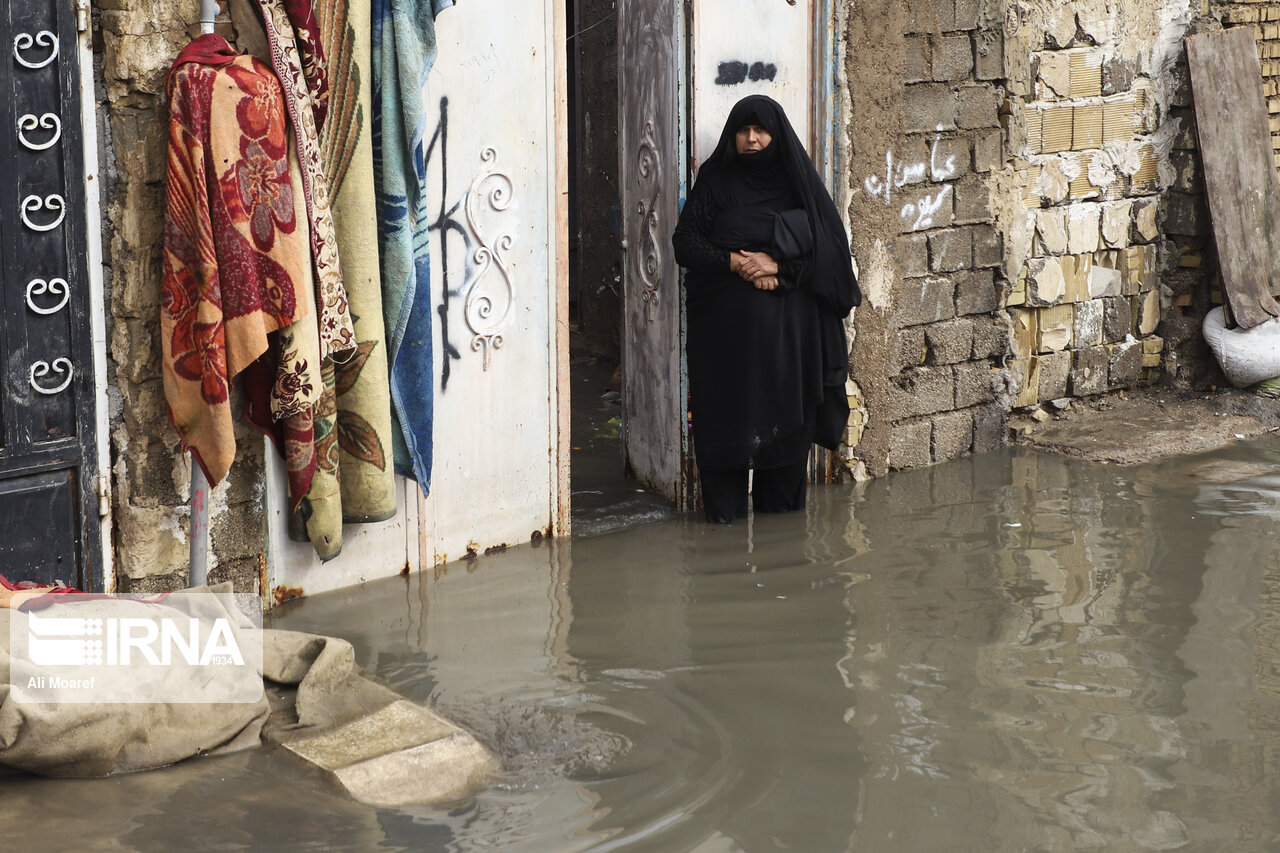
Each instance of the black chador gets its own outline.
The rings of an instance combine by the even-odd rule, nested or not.
[[[746,471],[754,468],[756,511],[786,511],[804,506],[804,465],[812,442],[834,449],[839,443],[848,415],[846,395],[847,349],[843,320],[861,300],[852,266],[847,234],[833,202],[780,105],[766,96],[752,95],[738,102],[730,113],[714,153],[701,166],[672,238],[677,260],[686,270],[688,325],[687,349],[694,444],[709,521],[730,521],[746,512]],[[733,252],[764,252],[777,264],[766,290],[734,271]],[[761,150],[739,151],[738,133],[747,126],[765,130],[770,140]]]

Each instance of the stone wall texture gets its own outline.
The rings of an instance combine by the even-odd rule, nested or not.
[[[1161,311],[1157,217],[1162,189],[1167,189],[1176,156],[1169,146],[1181,120],[1161,107],[1146,68],[1109,50],[1113,21],[1084,21],[1069,7],[1062,7],[1043,33],[1028,33],[1019,61],[1030,60],[1029,86],[1010,97],[1007,126],[1016,129],[1015,164],[1027,211],[1020,251],[1021,268],[1006,303],[1012,310],[1014,331],[1013,366],[1018,392],[1014,406],[1028,406],[1068,397],[1081,397],[1134,387],[1157,377],[1164,342],[1156,333]]]
[[[866,401],[866,423],[849,466],[873,475],[940,462],[1004,443],[1006,414],[1167,382],[1184,387],[1209,387],[1223,381],[1198,331],[1205,312],[1221,300],[1198,155],[1183,38],[1195,32],[1238,23],[1256,26],[1275,130],[1280,130],[1280,28],[1280,4],[1233,2],[1214,7],[1167,0],[1085,0],[1071,4],[1038,0],[929,0],[915,5],[875,0],[851,7],[846,46],[852,237],[868,300],[854,315],[853,373]]]
[[[105,219],[108,274],[109,382],[112,401],[111,432],[116,559],[115,588],[119,591],[147,591],[186,586],[189,561],[189,522],[190,463],[169,420],[161,381],[159,321],[165,175],[167,158],[167,110],[164,93],[165,77],[176,54],[199,31],[191,25],[198,19],[198,0],[98,0],[98,23],[102,40],[102,84],[110,120],[104,155],[109,165]],[[242,431],[238,438],[238,459],[228,478],[210,495],[211,548],[209,564],[211,581],[232,580],[239,591],[257,591],[264,528],[262,440]]]

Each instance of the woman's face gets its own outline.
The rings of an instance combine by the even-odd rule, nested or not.
[[[743,154],[761,151],[769,146],[772,140],[771,134],[764,128],[756,124],[747,124],[740,128],[735,135],[736,149],[738,154]]]

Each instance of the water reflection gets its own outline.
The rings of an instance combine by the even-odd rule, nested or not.
[[[249,849],[327,849],[764,851],[1147,850],[1266,850],[1274,848],[1280,737],[1280,547],[1280,453],[1270,441],[1140,469],[1119,469],[1018,452],[995,454],[891,477],[861,487],[819,489],[804,514],[718,528],[679,520],[593,538],[520,549],[439,571],[298,602],[276,617],[286,627],[335,633],[353,640],[360,664],[399,691],[436,706],[472,729],[502,756],[507,771],[497,787],[452,812],[373,810],[348,801],[286,755],[264,752],[102,782],[0,781],[0,817],[52,814],[52,803],[79,802],[77,816],[57,828],[79,850],[100,831],[126,849],[151,849],[190,834]],[[212,803],[235,823],[197,818]]]

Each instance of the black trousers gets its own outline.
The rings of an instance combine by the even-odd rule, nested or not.
[[[782,513],[803,509],[806,499],[807,458],[796,463],[778,468],[755,469],[752,490],[752,504],[756,512]],[[728,523],[740,517],[746,517],[748,510],[748,469],[743,469],[699,470],[705,514],[708,521],[714,523]]]

